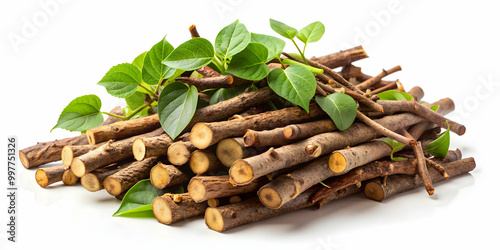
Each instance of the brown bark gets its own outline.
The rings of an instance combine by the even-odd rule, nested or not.
[[[384,70],[384,68],[381,73],[376,76],[366,80],[355,86],[361,90],[365,90],[368,89],[375,84],[379,82],[384,77],[395,72],[400,71],[401,71],[401,67],[399,65],[397,66],[392,68],[388,70]]]
[[[269,181],[265,178],[260,178],[244,186],[233,186],[230,182],[230,177],[227,175],[220,176],[201,176],[193,177],[190,181],[188,185],[188,190],[189,194],[195,202],[199,202],[206,201],[213,198],[228,197],[241,194],[248,193],[255,191],[263,185]]]
[[[262,130],[289,125],[290,124],[308,121],[325,115],[322,109],[316,104],[311,104],[308,113],[299,107],[294,107],[271,111],[234,120],[208,123],[198,123],[192,128],[190,138],[193,145],[200,149],[203,149],[215,144],[221,140],[227,138],[239,136],[243,136],[247,129]]]
[[[156,187],[160,189],[170,186],[187,183],[193,175],[193,174],[188,171],[184,168],[180,167],[176,167],[172,165],[164,164],[159,162],[150,170],[150,179],[152,184]]]
[[[175,142],[170,145],[167,150],[168,161],[172,164],[178,166],[186,164],[191,156],[191,153],[195,151],[197,147],[194,147],[190,141],[178,141],[180,142]]]
[[[81,178],[79,178],[69,169],[65,171],[64,172],[62,176],[62,181],[64,185],[71,186],[75,185],[79,180]]]
[[[123,192],[127,190],[141,180],[148,178],[152,167],[158,162],[158,157],[152,157],[141,161],[136,161],[125,167],[119,171],[109,176],[103,181],[103,185],[107,192],[111,195],[116,196]]]
[[[195,86],[199,90],[197,91],[202,91],[208,89],[228,88],[241,86],[246,85],[252,83],[251,81],[239,78],[235,76],[230,74],[231,75],[224,75],[207,78],[182,77],[177,78],[176,80],[183,82],[189,85]]]
[[[155,216],[160,223],[165,224],[169,224],[200,215],[204,213],[207,207],[207,202],[197,203],[192,200],[188,193],[180,194],[172,194],[168,193],[154,199],[152,203],[152,209]]]
[[[410,112],[415,114],[425,119],[438,125],[442,128],[447,128],[446,121],[448,121],[451,131],[459,135],[463,135],[466,130],[465,126],[456,122],[450,120],[444,117],[424,106],[416,101],[387,101],[384,100],[376,102],[383,106],[385,116],[386,115],[393,114],[399,112]]]
[[[201,68],[196,71],[202,75],[206,78],[222,76],[218,72],[208,66],[205,66]]]
[[[347,65],[351,63],[368,57],[362,46],[358,46],[342,51],[319,57],[313,57],[310,59],[333,69],[339,67]]]
[[[86,174],[91,172],[99,168],[109,165],[113,163],[133,157],[132,144],[135,139],[139,136],[143,138],[157,136],[164,133],[162,127],[148,133],[124,139],[117,141],[110,141],[99,147],[98,148],[78,157],[74,158],[71,165],[71,168],[73,172],[77,177],[81,177]]]
[[[229,173],[233,181],[238,185],[243,185],[251,181],[256,178],[263,176],[274,171],[312,160],[320,156],[344,147],[361,143],[377,137],[378,133],[372,128],[360,123],[353,123],[351,127],[343,131],[325,133],[314,136],[302,141],[284,146],[273,150],[272,152],[268,152],[234,162],[230,168]],[[375,120],[381,125],[393,131],[410,126],[423,120],[423,119],[412,114],[405,113],[397,115],[389,116]],[[307,148],[313,148],[314,150],[305,152]]]
[[[63,164],[64,165],[69,167],[74,157],[78,157],[79,156],[87,153],[103,145],[105,143],[99,143],[101,144],[89,145],[67,145],[62,148],[61,153],[61,160]]]
[[[79,135],[79,136],[62,139],[48,142],[38,143],[37,144],[21,150],[19,150],[19,158],[24,167],[28,169],[37,167],[44,164],[52,162],[61,160],[61,152],[64,146],[69,145],[82,145],[89,144],[85,135]],[[116,122],[121,119],[109,116],[104,121],[101,125],[97,127],[105,126]],[[120,107],[115,107],[108,113],[119,115],[123,115],[122,111]]]
[[[325,120],[320,120],[306,123],[289,125],[285,127],[283,131],[283,135],[286,139],[291,140],[296,140],[294,141],[305,139],[318,134],[335,131],[337,129],[335,125],[331,119],[323,119]]]
[[[386,178],[385,184],[377,181],[372,181],[366,184],[364,192],[367,197],[377,201],[381,201],[400,193],[423,186],[421,178],[415,176],[403,175],[393,175]],[[443,164],[443,167],[450,177],[454,177],[474,170],[476,165],[473,158],[467,158],[467,159],[455,161],[450,163]],[[433,169],[429,169],[432,182],[437,182],[445,179],[442,175]]]
[[[189,161],[189,165],[193,173],[198,175],[203,174],[209,172],[214,172],[225,169],[224,165],[219,161],[215,153],[212,149],[205,149],[203,150],[197,150],[192,153]]]
[[[92,129],[87,130],[86,134],[88,140],[88,144],[96,144],[107,141],[113,139],[119,139],[141,134],[152,131],[160,127],[159,119],[158,114],[154,114],[149,116],[130,120],[126,120],[103,126]]]
[[[63,165],[59,165],[57,166],[53,166],[45,168],[41,168],[36,171],[35,176],[36,181],[40,186],[44,188],[54,183],[61,181],[63,173],[67,170],[67,167]]]
[[[167,154],[168,147],[175,142],[165,133],[158,136],[150,137],[142,137],[140,136],[133,141],[132,148],[133,154],[135,159],[139,161],[151,157],[159,156]],[[183,138],[190,135],[187,132],[178,138]]]
[[[293,141],[286,139],[283,135],[284,127],[281,127],[270,130],[256,131],[251,129],[247,130],[243,137],[244,146],[247,147],[270,146],[280,146],[288,144]]]
[[[198,32],[195,24],[192,24],[188,29],[190,33],[192,38],[200,37],[200,34]]]
[[[205,215],[205,224],[211,229],[218,232],[222,232],[231,228],[241,225],[262,220],[308,207],[314,205],[310,201],[310,197],[317,189],[317,187],[313,187],[300,195],[293,200],[278,209],[271,209],[265,206],[256,198],[252,198],[242,202],[215,208],[207,208]],[[359,192],[360,189],[353,187],[349,187],[343,190],[329,196],[327,202],[329,202],[340,199]]]
[[[234,138],[229,138],[221,140],[217,145],[216,150],[216,154],[218,159],[224,166],[229,167],[237,160],[242,159],[256,155],[263,152],[268,148],[256,147],[245,147],[244,143],[244,139],[240,137],[236,137]]]
[[[103,183],[105,179],[106,178],[111,175],[119,171],[130,164],[125,164],[125,162],[120,162],[103,168],[97,169],[96,170],[81,177],[81,183],[84,188],[91,192],[95,192],[105,188],[104,187]]]

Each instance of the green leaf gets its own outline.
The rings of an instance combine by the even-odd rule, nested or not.
[[[437,112],[438,108],[439,110],[439,105],[434,105],[429,108],[435,112]]]
[[[321,96],[316,96],[315,99],[318,104],[331,118],[335,124],[338,129],[342,131],[350,127],[354,121],[356,116],[357,110],[357,104],[355,100],[351,97],[345,94],[341,93],[334,93],[325,97]]]
[[[99,97],[95,95],[86,95],[84,96],[78,97],[73,100],[64,108],[59,117],[57,124],[53,127],[51,131],[56,128],[60,128],[72,131],[84,131],[93,128],[97,126],[103,122],[103,117],[100,112],[101,106],[101,101]]]
[[[180,69],[187,71],[194,70],[200,68],[209,64],[213,60],[214,56],[214,49],[211,43],[206,39],[197,37],[189,40],[180,45],[170,53],[170,55],[162,62],[166,65],[173,68]]]
[[[144,59],[147,53],[147,52],[148,51],[144,52],[139,55],[133,60],[132,64],[136,66],[140,69],[142,69],[144,61]]]
[[[151,206],[152,201],[157,197],[167,192],[165,190],[159,189],[152,185],[150,179],[146,179],[140,181],[128,190],[123,199],[120,206],[113,216],[131,217],[138,218],[154,218]]]
[[[165,87],[161,92],[158,103],[158,113],[160,122],[163,128],[170,137],[174,139],[184,130],[191,120],[196,110],[198,99],[198,92],[195,86],[189,86],[181,82],[173,82]]]
[[[270,25],[273,30],[282,36],[289,39],[293,39],[296,35],[297,34],[297,30],[283,23],[273,19],[270,19]]]
[[[124,99],[129,107],[133,110],[143,105],[145,100],[146,96],[144,93],[136,91],[133,95],[132,95]]]
[[[130,96],[139,88],[139,84],[142,82],[141,71],[138,67],[132,64],[128,63],[124,63],[115,66],[110,69],[106,74],[98,83],[98,85],[104,86],[109,94],[116,97],[123,98]]]
[[[393,90],[389,90],[376,94],[378,95],[380,99],[378,100],[414,100],[414,98],[409,94],[401,91]]]
[[[239,95],[245,92],[246,89],[251,86],[245,85],[244,86],[240,86],[228,88],[221,88],[216,90],[211,96],[209,104],[212,105],[219,102],[224,101]]]
[[[325,32],[325,27],[321,22],[317,21],[308,25],[300,30],[297,35],[298,39],[307,44],[308,43],[316,42],[320,40],[324,34]]]
[[[441,134],[438,138],[427,145],[424,150],[434,156],[438,158],[445,158],[448,152],[450,143],[450,133],[448,121],[446,121],[446,123],[448,127],[446,131],[442,133]]]
[[[144,60],[144,64],[142,68],[142,76],[144,82],[150,85],[156,85],[160,83],[164,79],[169,77],[174,74],[176,69],[169,67],[161,62],[167,57],[174,49],[172,45],[166,40],[166,36],[161,41],[154,45],[147,53]]]
[[[215,54],[224,61],[243,50],[249,43],[251,38],[250,34],[244,25],[237,20],[236,21],[225,27],[219,32],[215,40]]]
[[[405,146],[401,143],[393,139],[387,138],[389,137],[385,137],[383,138],[376,139],[378,140],[387,143],[392,149],[390,156],[391,160],[396,161],[400,161],[407,160],[407,158],[401,157],[394,157],[393,154],[403,149],[404,147]]]
[[[239,53],[234,55],[226,71],[239,77],[250,80],[261,80],[269,74],[269,68],[266,64],[268,56],[268,49],[263,45],[259,43],[249,43],[246,48]]]
[[[278,58],[280,57],[283,50],[286,45],[286,42],[279,38],[272,36],[261,34],[251,33],[251,42],[259,43],[265,46],[268,50],[268,56],[267,61],[268,61],[274,58]]]
[[[268,77],[268,83],[275,93],[289,101],[304,108],[309,113],[309,103],[315,93],[316,87],[316,80],[313,74],[307,69],[299,65],[294,65],[285,69],[277,68],[272,71],[271,72]]]

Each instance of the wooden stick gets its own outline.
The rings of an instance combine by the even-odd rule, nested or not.
[[[59,165],[57,166],[53,166],[45,168],[41,168],[36,171],[35,176],[36,181],[40,186],[44,188],[54,183],[61,181],[63,173],[67,170],[67,167],[63,165]]]
[[[367,183],[364,190],[365,195],[369,198],[377,201],[381,201],[400,193],[423,186],[422,179],[415,176],[405,175],[392,175],[387,177],[386,184],[374,181]],[[443,167],[450,177],[454,177],[474,170],[476,165],[473,157],[466,159],[460,160],[449,163],[443,164]],[[445,179],[440,173],[433,169],[429,169],[432,182],[437,182]]]
[[[284,127],[280,127],[270,130],[256,131],[251,129],[247,130],[243,137],[244,146],[247,147],[270,146],[280,146],[288,144],[293,141],[286,139],[283,135]]]
[[[192,38],[200,37],[200,34],[198,32],[195,24],[193,24],[188,28]]]
[[[219,72],[216,71],[208,66],[205,66],[201,68],[196,70],[199,73],[204,77],[208,78],[212,77],[216,77],[221,76]]]
[[[191,155],[189,161],[189,165],[193,173],[199,175],[204,174],[208,172],[214,172],[225,169],[224,165],[218,160],[216,155],[214,151],[210,149],[198,150],[194,151]]]
[[[463,135],[467,128],[463,125],[446,118],[415,101],[378,101],[378,103],[383,106],[385,115],[392,114],[399,112],[410,112],[420,116],[425,119],[438,125],[442,128],[447,128],[446,121],[448,121],[451,131],[459,135]]]
[[[186,164],[189,160],[191,156],[191,153],[195,151],[197,147],[194,147],[190,141],[178,141],[180,142],[175,142],[171,144],[168,148],[167,152],[168,160],[171,164],[179,166],[182,165]]]
[[[79,135],[79,136],[62,139],[49,142],[37,143],[37,144],[21,150],[19,150],[19,158],[24,167],[28,169],[37,167],[44,164],[52,162],[61,160],[61,152],[64,146],[69,145],[82,145],[89,144],[85,135]],[[121,119],[110,116],[108,116],[100,126],[105,126],[116,122]],[[120,107],[115,107],[109,112],[117,115],[123,115],[122,111]]]
[[[193,177],[190,181],[188,185],[188,192],[194,201],[198,203],[214,198],[227,197],[251,192],[255,191],[268,182],[267,178],[260,178],[244,186],[233,186],[230,182],[230,177],[227,175],[223,175],[219,176],[201,176]]]
[[[74,158],[71,164],[71,169],[76,176],[80,177],[97,169],[125,159],[132,158],[133,155],[132,146],[133,141],[139,136],[144,138],[149,137],[157,136],[164,133],[163,128],[159,128],[151,132],[144,134],[113,142],[111,141],[83,155]]]
[[[308,121],[324,116],[325,114],[318,104],[311,104],[308,113],[299,107],[292,107],[263,113],[229,121],[225,121],[208,123],[199,123],[195,125],[191,131],[190,139],[192,144],[199,149],[203,149],[215,144],[221,140],[227,138],[239,136],[243,136],[247,129],[260,130],[268,129],[283,126],[290,124]]]
[[[360,123],[353,123],[351,127],[343,131],[325,133],[317,135],[305,140],[268,151],[265,153],[234,162],[230,168],[229,173],[233,181],[238,185],[244,185],[254,179],[265,175],[274,171],[312,160],[320,156],[344,147],[361,143],[376,137],[379,133],[372,128]],[[381,125],[393,131],[410,126],[423,120],[423,119],[412,114],[405,113],[397,115],[389,116],[376,120]],[[307,151],[306,148],[315,148],[311,151]]]
[[[107,177],[103,182],[104,187],[109,194],[113,196],[116,196],[125,191],[141,180],[148,178],[152,167],[158,162],[158,157],[153,157],[140,161],[135,161],[130,163],[130,165],[124,167],[119,171]]]
[[[88,144],[92,145],[107,141],[113,139],[119,139],[128,137],[149,132],[154,130],[160,127],[159,119],[157,114],[148,116],[136,119],[121,121],[111,124],[87,130],[86,133],[88,141]]]
[[[309,60],[315,61],[328,67],[333,69],[339,67],[348,65],[353,62],[363,59],[368,58],[368,56],[364,50],[362,46],[357,46],[352,48],[342,51],[324,56],[318,57],[313,57]]]
[[[369,79],[355,86],[361,90],[365,90],[369,88],[380,81],[380,80],[386,76],[395,72],[400,71],[402,70],[400,66],[398,65],[388,70],[384,70],[384,68],[381,73],[376,76]]]
[[[71,170],[72,169],[68,169],[66,170],[65,170],[62,176],[62,181],[64,185],[71,186],[75,185],[80,179],[80,178],[75,175],[74,174]]]
[[[191,198],[188,193],[180,194],[172,194],[168,193],[154,199],[152,203],[152,209],[155,216],[158,221],[163,224],[169,224],[200,215],[204,213],[207,206],[207,202],[198,203],[194,202]]]
[[[166,188],[166,187],[175,185],[180,184],[188,183],[191,178],[194,175],[185,169],[187,168],[177,167],[170,165],[161,163],[163,162],[159,162],[150,170],[150,179],[152,184],[156,187],[160,189]]]
[[[111,175],[119,171],[125,167],[129,165],[130,164],[124,164],[127,162],[119,162],[121,163],[116,163],[106,167],[94,170],[93,172],[86,174],[82,177],[81,178],[81,183],[83,187],[87,190],[91,192],[95,192],[105,188],[104,187],[103,183],[105,179],[106,178]]]
[[[236,77],[236,76],[229,74],[230,75],[225,75],[207,78],[182,77],[177,78],[176,80],[183,82],[189,85],[195,86],[199,90],[197,91],[202,91],[208,89],[228,88],[241,86],[253,83],[251,81]]]
[[[317,187],[313,187],[300,195],[293,200],[278,209],[271,209],[265,206],[256,197],[239,203],[213,208],[210,207],[206,209],[205,216],[205,224],[211,229],[218,232],[222,232],[231,228],[248,223],[260,221],[269,218],[305,208],[314,205],[310,201],[310,197],[317,189]],[[361,189],[354,187],[349,187],[344,190],[335,193],[329,196],[326,202],[330,202],[336,200],[358,193]]]
[[[323,119],[325,120],[320,120],[306,123],[289,125],[283,129],[283,136],[288,140],[293,140],[295,141],[305,139],[318,134],[335,131],[337,129],[335,125],[331,119]]]
[[[257,155],[268,149],[261,147],[260,148],[256,147],[245,147],[244,143],[244,139],[240,137],[236,137],[234,138],[229,138],[221,140],[217,145],[216,150],[216,154],[218,159],[224,166],[229,167],[237,160],[247,158],[252,156]]]

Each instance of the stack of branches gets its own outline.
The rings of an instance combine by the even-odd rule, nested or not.
[[[20,158],[25,168],[34,168],[49,162],[62,160],[63,165],[38,169],[36,179],[42,188],[60,181],[73,186],[79,179],[83,187],[92,192],[104,189],[111,195],[119,198],[138,181],[149,178],[154,186],[161,189],[174,185],[185,185],[188,192],[181,194],[167,193],[153,200],[152,209],[159,222],[167,224],[204,214],[206,223],[209,228],[219,232],[241,225],[312,206],[320,207],[325,204],[363,191],[369,198],[380,201],[394,195],[423,185],[430,196],[435,192],[432,183],[469,172],[475,168],[474,158],[462,159],[459,149],[450,151],[444,159],[432,157],[423,151],[424,147],[437,138],[442,127],[460,135],[465,134],[465,126],[443,117],[454,109],[453,101],[447,97],[431,104],[422,102],[423,90],[417,86],[406,92],[415,99],[403,101],[381,101],[376,94],[388,90],[406,91],[400,81],[384,81],[383,77],[400,70],[399,66],[386,70],[373,77],[365,74],[351,63],[368,57],[362,47],[358,46],[341,52],[307,60],[307,64],[322,69],[325,73],[317,75],[317,93],[324,96],[340,92],[351,96],[358,104],[356,120],[348,129],[340,131],[318,104],[311,102],[308,113],[299,107],[284,107],[270,112],[266,104],[280,98],[266,84],[265,80],[252,83],[263,86],[256,90],[249,89],[238,96],[198,109],[182,134],[173,141],[161,128],[157,114],[128,121],[118,121],[110,116],[100,127],[87,130],[86,135],[38,144],[20,151]],[[204,78],[181,77],[177,79],[199,89],[228,88],[249,83],[232,75],[222,76],[207,66],[197,70]],[[393,147],[375,138],[387,137],[401,143],[405,148],[397,154],[407,159],[393,162]],[[199,96],[201,102],[211,98],[202,92]],[[281,67],[280,63],[272,62],[267,65],[271,68]],[[284,57],[294,60],[302,61],[284,52]],[[434,105],[440,105],[436,112],[430,109]],[[71,181],[65,181],[66,174]],[[120,112],[119,108],[111,112]]]

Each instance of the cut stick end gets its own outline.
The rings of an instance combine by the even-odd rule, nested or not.
[[[77,158],[73,158],[71,165],[71,169],[73,173],[74,174],[78,177],[83,177],[86,173],[86,169],[85,165],[81,159]]]
[[[103,188],[95,174],[89,173],[90,174],[85,174],[81,179],[81,183],[83,187],[87,190],[91,192],[95,192],[100,190]]]
[[[194,174],[200,174],[205,173],[208,169],[210,165],[210,161],[206,155],[206,154],[201,151],[196,150],[192,153],[190,158],[189,161],[189,165],[191,169]]]
[[[96,143],[94,134],[90,129],[86,131],[86,135],[88,142],[89,145],[95,145]]]
[[[305,152],[309,155],[313,157],[318,157],[322,154],[322,150],[321,147],[318,146],[313,144],[310,144],[305,147]]]
[[[345,157],[339,152],[334,152],[329,158],[328,163],[330,170],[336,173],[338,173],[342,172],[346,170],[347,162]]]
[[[150,172],[150,180],[153,185],[158,188],[161,189],[165,188],[170,182],[170,175],[168,171],[164,168],[162,163],[159,163],[152,168]]]
[[[44,188],[48,186],[48,177],[44,169],[38,169],[35,174],[35,177],[36,181],[40,186]]]
[[[145,158],[146,154],[146,146],[142,138],[137,138],[133,141],[132,148],[134,157],[137,161],[141,161]]]
[[[255,145],[254,144],[256,143],[256,137],[252,130],[247,130],[247,131],[243,137],[244,146],[246,147],[250,147]]]
[[[194,24],[190,25],[188,29],[191,31],[192,30],[196,28],[196,26],[197,25]]]
[[[61,158],[63,165],[67,166],[68,168],[71,164],[74,156],[71,146],[65,145],[67,146],[64,146],[61,152]]]
[[[217,157],[222,164],[227,167],[229,167],[236,161],[243,158],[243,154],[244,154],[243,150],[238,142],[231,138],[227,138],[229,139],[224,139],[220,141],[217,145],[216,149],[216,153]]]
[[[190,136],[191,143],[196,147],[200,149],[204,149],[210,146],[212,142],[213,136],[213,132],[206,124],[202,123],[198,123],[192,128]]]
[[[155,198],[152,203],[152,207],[153,213],[158,221],[159,222],[163,224],[167,224],[167,225],[172,223],[172,209],[171,211],[168,201],[166,200],[171,198],[167,197],[161,196],[156,198]]]
[[[22,150],[19,150],[19,158],[23,166],[27,169],[31,168],[30,167],[29,161],[25,154]]]
[[[207,202],[208,206],[214,208],[219,206],[219,203],[220,205],[219,199],[215,198],[214,198],[207,200]]]
[[[229,171],[229,175],[230,175],[232,181],[237,185],[244,185],[250,183],[254,178],[254,173],[251,166],[243,160],[236,160],[232,165]]]
[[[192,199],[197,203],[201,202],[205,200],[206,190],[205,186],[203,185],[202,181],[199,180],[195,178],[192,178],[188,185],[187,190],[188,188],[188,192]]]
[[[167,153],[168,161],[172,164],[178,166],[182,165],[188,162],[191,155],[191,151],[188,148],[185,143],[181,142],[175,142],[168,147]]]
[[[380,202],[381,201],[384,199],[384,192],[382,187],[380,183],[374,182],[371,182],[367,183],[364,190],[365,196],[369,198]]]
[[[428,189],[427,192],[431,197],[434,193],[434,189]]]
[[[215,231],[220,232],[224,231],[224,222],[223,217],[219,210],[215,208],[210,207],[206,209],[205,214],[205,223],[207,227]]]
[[[299,130],[301,129],[297,126],[293,125],[288,125],[290,126],[285,127],[283,131],[283,136],[287,139],[293,139],[297,138],[299,133],[296,130],[298,129]]]
[[[73,170],[67,170],[63,173],[62,177],[62,181],[65,185],[69,186],[73,186],[74,185],[78,182],[79,178],[71,171]]]
[[[259,199],[263,205],[264,205],[269,208],[273,209],[277,209],[281,207],[282,205],[282,200],[279,194],[275,189],[268,187],[262,187],[258,192]]]
[[[104,180],[103,185],[106,190],[110,195],[115,196],[116,196],[122,193],[123,190],[119,181],[109,176]]]

